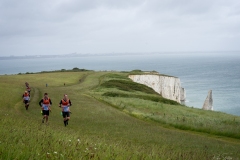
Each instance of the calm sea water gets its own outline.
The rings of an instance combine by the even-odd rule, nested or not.
[[[213,107],[215,111],[219,111],[240,116],[240,102],[238,101],[240,96],[240,54],[232,54],[224,53],[223,55],[213,54],[207,54],[199,56],[192,54],[159,54],[112,56],[99,56],[77,57],[51,58],[23,59],[0,60],[0,75],[9,74],[14,74],[30,72],[50,71],[64,69],[71,69],[75,67],[82,69],[96,70],[97,71],[103,70],[130,71],[135,69],[139,69],[145,71],[157,71],[163,74],[172,75],[180,78],[182,85],[185,89],[187,98],[186,103],[187,106],[198,108],[202,108],[203,103],[207,96],[209,90],[212,89],[213,93]]]

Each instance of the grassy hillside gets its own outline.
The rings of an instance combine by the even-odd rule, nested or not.
[[[128,72],[105,72],[83,71],[81,72],[61,72],[32,74],[10,75],[0,76],[0,90],[2,94],[0,98],[1,105],[0,110],[1,118],[0,129],[0,159],[185,159],[239,159],[240,137],[240,117],[222,113],[190,108],[165,99],[156,94],[152,89],[132,82],[127,78]],[[66,92],[74,105],[71,108],[71,119],[67,128],[63,124],[58,103]],[[46,91],[53,102],[48,125],[41,123],[41,119],[40,108],[38,103]],[[21,96],[25,89],[24,82],[28,81],[32,89],[30,107],[28,111],[25,110],[24,105],[21,100]],[[62,85],[66,82],[66,86]]]

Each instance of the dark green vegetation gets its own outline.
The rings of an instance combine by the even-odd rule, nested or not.
[[[102,94],[103,96],[116,97],[132,98],[137,98],[146,100],[150,100],[150,101],[163,103],[167,104],[178,105],[179,103],[175,101],[166,99],[160,96],[148,95],[141,95],[127,94],[123,93],[111,92],[104,92],[106,93]]]
[[[41,71],[40,73],[47,73],[62,72],[80,72],[89,71],[91,70],[81,69],[80,69],[76,67],[72,68],[74,69],[68,69],[70,70],[64,69],[52,71]],[[25,74],[37,74],[39,73],[30,72],[26,72]],[[18,73],[18,75],[24,74],[25,73]]]
[[[240,117],[218,112],[206,111],[187,107],[165,99],[156,94],[153,90],[147,87],[131,82],[127,77],[129,73],[125,72],[105,72],[83,71],[72,72],[68,71],[63,71],[48,73],[9,75],[0,76],[1,105],[0,142],[0,159],[185,159],[240,159],[240,154],[239,150],[240,146]],[[71,118],[69,126],[64,127],[58,106],[58,103],[65,93],[69,95],[69,97],[73,103]],[[38,106],[38,102],[42,97],[44,92],[48,92],[53,104],[48,125],[41,123],[40,107]],[[21,96],[25,89],[24,83],[28,81],[32,89],[30,107],[27,112],[21,100]],[[44,86],[47,82],[48,87]],[[62,85],[66,82],[66,86]]]
[[[107,81],[100,85],[107,88],[116,88],[120,90],[132,92],[130,91],[139,91],[151,94],[156,94],[153,89],[150,88],[144,85],[136,83],[133,82],[128,80],[129,81],[125,80],[118,80],[114,79],[116,80],[111,80]]]

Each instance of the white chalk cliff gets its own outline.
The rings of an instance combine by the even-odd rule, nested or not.
[[[165,98],[170,99],[176,101],[180,103],[185,100],[185,96],[186,97],[184,88],[181,87],[181,83],[179,78],[175,77],[168,76],[157,74],[145,74],[141,75],[129,75],[129,78],[133,80],[134,82],[146,85],[146,86],[150,87]]]
[[[212,94],[212,90],[209,90],[207,97],[203,105],[202,109],[207,110],[213,110],[213,101]]]

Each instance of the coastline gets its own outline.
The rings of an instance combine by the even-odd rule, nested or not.
[[[65,69],[69,70],[75,67],[96,71],[131,71],[137,69],[144,71],[150,71],[154,70],[165,75],[173,75],[180,78],[182,84],[186,90],[187,97],[186,98],[186,105],[195,108],[202,108],[205,99],[210,88],[213,90],[214,108],[215,111],[219,111],[235,115],[240,115],[239,105],[235,102],[240,95],[239,91],[240,89],[240,75],[238,71],[240,70],[240,58],[228,56],[211,58],[211,56],[196,57],[196,56],[188,57],[171,55],[167,56],[156,54],[154,57],[145,55],[137,56],[121,56],[93,57],[48,58],[30,59],[32,60],[25,59],[5,60],[1,60],[0,67],[0,75],[13,75],[21,73],[23,74],[27,73],[33,73],[45,71],[52,71]]]

